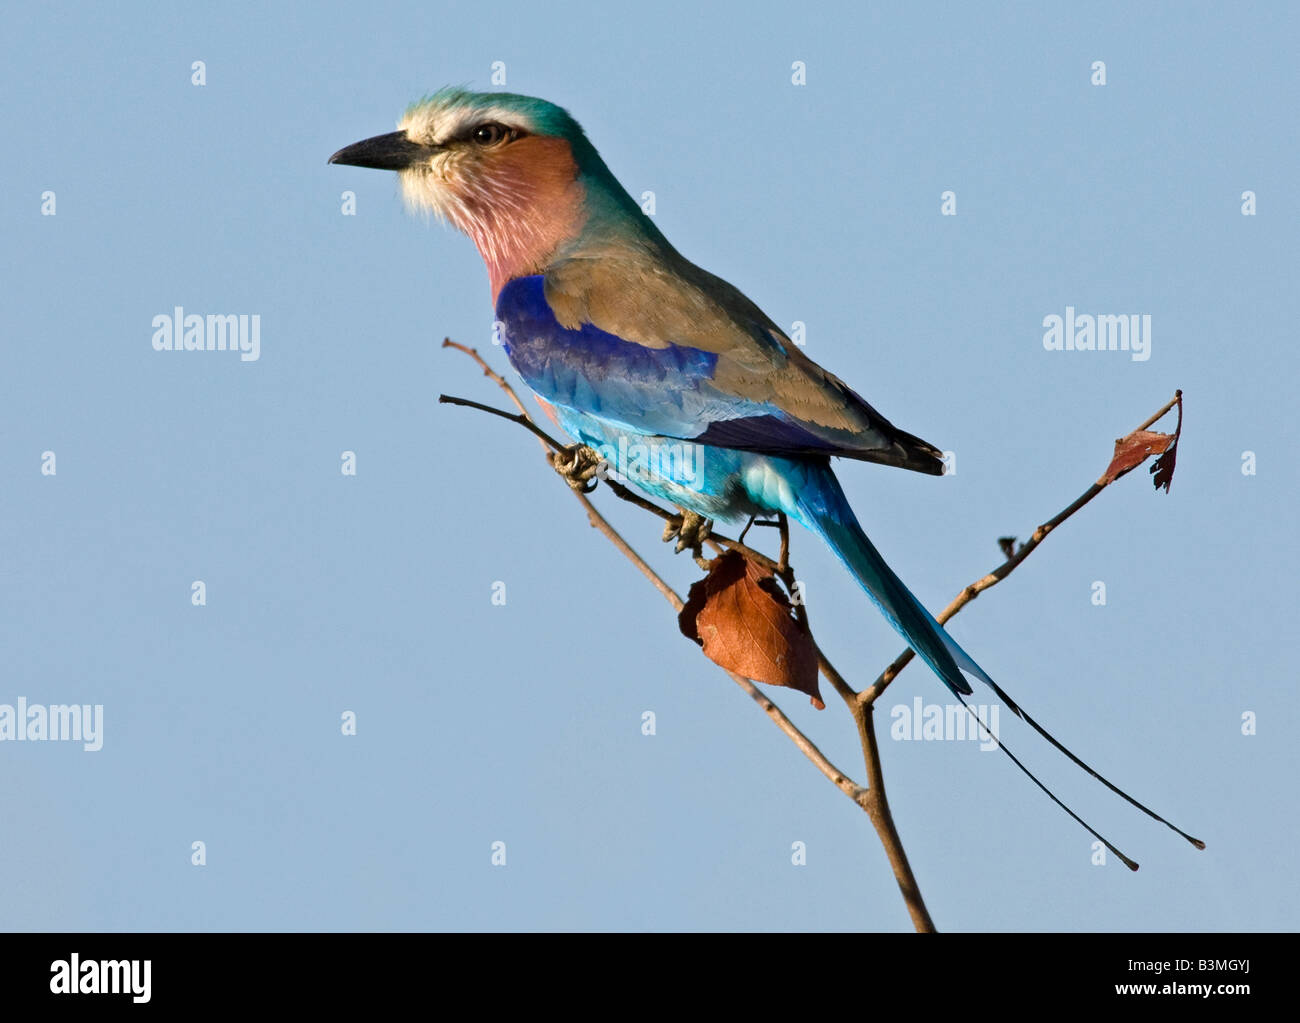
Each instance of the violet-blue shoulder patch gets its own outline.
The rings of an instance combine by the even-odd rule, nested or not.
[[[814,435],[772,403],[751,401],[721,390],[712,382],[719,356],[693,347],[673,344],[654,349],[619,337],[586,323],[574,330],[560,325],[546,300],[541,274],[507,282],[498,296],[496,314],[504,329],[502,341],[512,365],[532,389],[551,403],[596,416],[622,428],[646,434],[691,440],[722,447],[782,454],[832,454],[841,449],[830,440]]]

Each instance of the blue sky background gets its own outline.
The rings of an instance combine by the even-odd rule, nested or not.
[[[955,621],[953,633],[1003,685],[1079,754],[1209,844],[1200,854],[1099,787],[1003,716],[1003,738],[1143,869],[1091,865],[1091,839],[999,756],[968,743],[889,741],[887,710],[946,693],[925,668],[911,667],[882,702],[883,761],[896,820],[937,925],[950,930],[1295,929],[1296,923],[1295,347],[1297,18],[1293,4],[1207,5],[801,5],[502,4],[490,5],[31,6],[8,10],[0,40],[4,366],[0,374],[0,703],[103,703],[104,746],[0,742],[1,926],[10,929],[909,929],[909,921],[872,828],[725,676],[684,640],[663,600],[594,532],[521,430],[435,402],[440,391],[499,401],[466,359],[437,347],[444,336],[491,349],[487,276],[467,239],[404,212],[392,174],[325,165],[338,147],[391,129],[409,101],[448,82],[488,88],[493,61],[505,62],[508,88],[568,106],[631,192],[654,191],[657,223],[684,254],[741,287],[779,323],[806,322],[807,350],[901,426],[957,454],[957,475],[941,479],[850,463],[839,474],[872,537],[914,591],[936,609],[999,561],[996,536],[1027,535],[1101,474],[1113,442],[1183,388],[1187,419],[1172,493],[1154,493],[1144,470],[1121,481]],[[819,640],[849,678],[864,685],[900,650],[899,640],[829,554],[799,534],[794,546]],[[153,351],[151,320],[179,304],[191,312],[260,314],[262,357]],[[1152,357],[1044,351],[1042,320],[1066,309],[1152,315]],[[797,693],[774,697],[843,769],[863,777],[852,723],[832,695],[819,714]],[[658,543],[655,524],[598,494],[597,501],[680,590],[698,571]],[[957,192],[958,216],[939,215],[946,189]],[[357,452],[357,476],[340,474],[342,451]],[[492,842],[507,842],[507,866],[490,865]],[[207,606],[190,605],[193,580],[207,583]],[[1107,85],[1090,85],[1092,61],[1106,61]],[[1242,191],[1257,193],[1258,215],[1241,215]],[[807,866],[791,866],[791,843],[807,843]],[[206,842],[207,866],[191,865],[191,842]],[[807,86],[791,85],[793,61],[807,62]]]

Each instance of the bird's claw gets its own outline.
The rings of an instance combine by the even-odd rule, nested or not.
[[[667,520],[662,538],[664,542],[670,542],[676,537],[675,553],[680,553],[687,549],[691,549],[697,557],[701,555],[701,546],[711,533],[712,521],[692,511],[683,510],[682,514],[674,516]]]
[[[569,484],[573,489],[583,493],[590,493],[595,489],[603,475],[604,459],[592,448],[586,445],[576,444],[550,455],[552,466]]]

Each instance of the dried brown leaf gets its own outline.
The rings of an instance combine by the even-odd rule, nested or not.
[[[1177,445],[1181,435],[1183,411],[1183,395],[1181,389],[1175,392],[1175,405],[1178,415],[1176,428],[1172,435],[1144,430],[1137,430],[1116,442],[1113,458],[1104,475],[1098,481],[1098,486],[1105,486],[1134,468],[1151,455],[1159,455],[1150,468],[1154,485],[1157,489],[1164,488],[1168,493],[1175,470]]]
[[[819,694],[817,653],[810,636],[794,615],[792,606],[772,574],[731,550],[715,559],[706,576],[691,587],[686,604],[678,617],[682,634],[702,645],[704,654],[719,665],[760,683],[793,688],[809,695],[814,706],[821,710],[824,706]]]
[[[1138,430],[1115,442],[1115,450],[1110,464],[1098,483],[1104,486],[1130,471],[1150,456],[1162,454],[1168,449],[1174,440],[1173,435],[1144,430]]]

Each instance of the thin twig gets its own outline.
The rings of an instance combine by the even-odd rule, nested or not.
[[[443,394],[439,396],[439,403],[475,408],[519,425],[530,431],[542,441],[545,446],[549,446],[558,451],[563,451],[566,447],[535,425],[527,413],[512,414],[497,408],[467,399]]]
[[[1058,527],[1090,502],[1114,481],[1103,482],[1104,477],[1082,493],[1078,498],[1052,518],[1037,527],[1031,537],[1000,565],[984,576],[964,588],[935,619],[940,625],[945,624],[981,593],[1003,580],[1013,571]],[[915,652],[908,647],[881,674],[872,685],[858,695],[858,701],[865,705],[872,705],[915,656]],[[1145,430],[1164,416],[1181,402],[1182,393],[1179,389],[1174,397],[1133,431]]]

